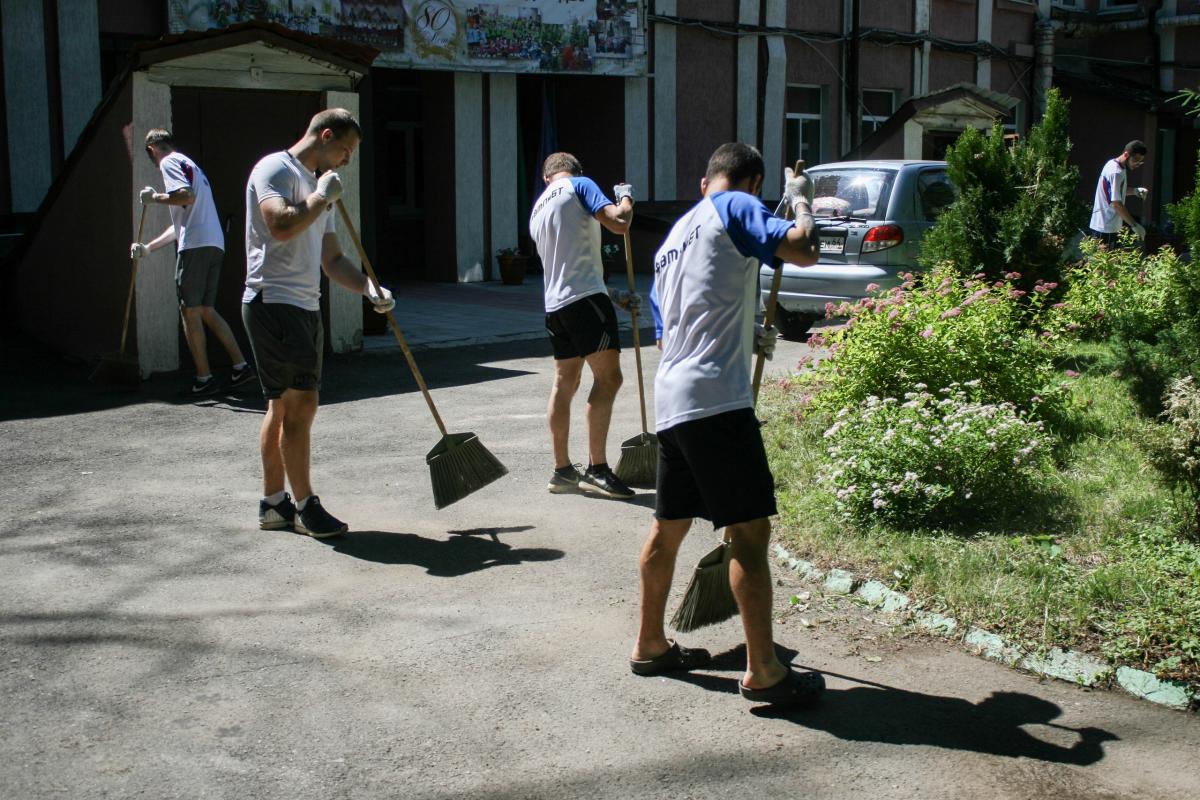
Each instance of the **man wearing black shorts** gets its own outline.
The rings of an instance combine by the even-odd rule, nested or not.
[[[165,193],[148,186],[141,190],[140,199],[143,204],[157,203],[168,206],[172,222],[159,236],[147,243],[135,242],[131,245],[131,258],[139,259],[172,242],[177,242],[176,284],[184,333],[197,372],[190,391],[192,396],[207,396],[219,391],[219,383],[212,375],[207,355],[206,326],[211,330],[228,354],[233,364],[233,370],[227,388],[235,388],[248,384],[256,378],[254,368],[248,365],[230,328],[215,308],[220,272],[224,256],[224,234],[207,177],[192,159],[175,150],[172,133],[163,129],[151,129],[145,137],[145,151],[162,173]]]
[[[349,527],[325,510],[310,484],[310,436],[319,401],[324,333],[320,316],[320,277],[322,270],[331,280],[370,299],[380,314],[395,306],[387,288],[378,295],[359,267],[343,255],[336,232],[333,205],[343,191],[336,169],[348,164],[361,139],[360,125],[346,109],[330,109],[314,115],[304,136],[288,150],[267,155],[255,165],[247,184],[246,225],[247,276],[242,309],[243,320],[251,342],[267,407],[259,439],[264,475],[264,495],[259,504],[259,528],[270,530],[290,528],[317,538],[336,536]],[[297,498],[295,505],[285,490],[285,478]]]
[[[632,218],[632,187],[626,183],[614,187],[617,203],[610,201],[590,178],[583,177],[580,163],[572,154],[563,152],[551,154],[543,165],[543,178],[547,188],[534,205],[530,220],[530,232],[544,265],[546,324],[555,357],[555,378],[548,406],[548,419],[556,468],[547,488],[552,493],[566,493],[581,488],[613,498],[629,498],[635,494],[614,475],[607,462],[606,444],[614,400],[622,382],[619,360],[619,343],[614,302],[628,311],[638,307],[639,299],[635,293],[605,289],[601,257],[601,226],[618,235],[628,231]],[[587,407],[589,467],[581,474],[569,457],[570,405],[580,384],[584,363],[590,367],[594,380]]]
[[[771,516],[776,513],[773,481],[753,407],[750,366],[756,349],[769,353],[773,335],[754,331],[760,263],[780,266],[780,260],[803,266],[815,263],[818,255],[811,211],[812,186],[806,174],[786,173],[785,196],[797,215],[795,224],[773,217],[757,197],[763,181],[763,159],[754,147],[733,143],[720,146],[710,159],[701,187],[704,198],[675,224],[655,257],[655,295],[662,326],[662,356],[655,383],[656,424],[659,441],[656,512],[640,558],[641,594],[640,625],[630,667],[639,676],[699,667],[710,660],[706,650],[684,648],[666,638],[663,618],[679,548],[695,517],[707,519],[724,532],[731,549],[730,580],[742,619],[747,648],[747,667],[740,684],[743,696],[755,702],[794,704],[814,701],[825,684],[818,673],[794,673],[776,658],[772,630],[772,592],[768,550]]]

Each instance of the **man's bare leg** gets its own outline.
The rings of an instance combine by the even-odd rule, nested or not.
[[[772,627],[772,589],[768,550],[771,523],[765,517],[747,522],[728,526],[727,531],[731,545],[730,581],[732,590],[738,604],[747,644],[747,666],[742,685],[755,690],[776,685],[788,675],[788,668],[779,661],[775,651]]]
[[[197,376],[201,377],[212,375],[206,350],[207,346],[203,320],[203,307],[196,306],[194,307],[181,307],[181,315],[186,341],[195,366]]]
[[[552,440],[552,446],[556,469],[570,465],[569,442],[571,404],[580,383],[584,359],[579,358],[556,359],[554,382],[548,403],[547,418]]]
[[[311,430],[318,408],[318,393],[314,390],[305,391],[290,389],[285,391],[279,400],[283,407],[282,429],[279,440],[284,468],[294,496],[298,501],[307,498],[313,494],[310,478],[310,446]]]
[[[652,659],[665,653],[671,647],[664,630],[664,617],[678,551],[692,524],[692,520],[662,520],[654,519],[642,550],[639,565],[641,584],[640,626],[631,659],[641,661]]]
[[[235,365],[245,363],[245,358],[232,331],[222,316],[212,306],[205,306],[201,308],[203,321],[212,331]]]
[[[590,465],[607,463],[606,445],[615,398],[623,382],[618,350],[606,350],[588,355],[586,360],[593,374],[593,385],[588,397],[587,414]]]
[[[283,426],[284,406],[282,399],[277,398],[268,400],[268,407],[260,431],[260,451],[263,467],[263,496],[268,497],[284,490],[286,476],[282,451],[280,443]]]

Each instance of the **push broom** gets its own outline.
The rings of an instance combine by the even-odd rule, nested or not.
[[[103,355],[99,363],[90,376],[91,382],[119,388],[135,389],[139,386],[141,379],[139,360],[136,356],[126,354],[126,344],[130,315],[134,297],[138,264],[138,258],[131,258],[131,273],[120,343],[119,352]],[[147,210],[147,206],[142,204],[136,241],[141,243]]]
[[[648,431],[643,373],[640,348],[638,312],[635,306],[631,311],[631,315],[642,430],[640,434],[623,442],[615,473],[620,480],[632,485],[645,485],[653,483],[656,477],[658,453],[658,441],[656,436]],[[636,292],[630,236],[626,231],[624,238],[628,286],[631,293]]]
[[[727,532],[722,542],[702,557],[696,566],[684,595],[670,623],[676,631],[686,632],[725,621],[738,613],[738,606],[730,585],[729,568],[732,551]],[[764,317],[764,329],[770,329],[773,325],[783,270],[782,266],[775,268]],[[766,358],[761,352],[757,357],[752,382],[752,397],[756,405]],[[786,200],[782,199],[774,214],[778,215],[781,209],[785,211],[785,218],[790,218],[790,209],[784,209]],[[805,162],[800,160],[795,163],[795,173],[801,173],[805,167]]]
[[[430,469],[435,505],[440,510],[507,474],[507,468],[486,449],[474,433],[449,433],[439,413],[394,316],[390,310],[386,314],[386,318],[438,427],[443,437],[426,455],[426,462]],[[358,234],[342,202],[338,199],[337,206],[341,217],[357,251],[364,269],[377,294],[381,294],[379,281],[366,254]]]

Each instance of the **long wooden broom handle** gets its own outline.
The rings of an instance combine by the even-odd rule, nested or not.
[[[139,258],[131,258],[131,275],[124,315],[119,354],[124,357],[129,322],[135,289]],[[147,205],[143,203],[141,209],[139,224],[135,242],[141,243],[147,211]]]
[[[764,315],[764,330],[772,327],[776,315],[777,299],[783,275],[783,265],[781,264],[773,270],[772,283]],[[752,395],[754,404],[756,404],[766,360],[765,356],[760,353],[756,360],[752,386]],[[803,172],[806,165],[805,160],[796,160],[793,172],[798,173]],[[793,210],[787,206],[784,210],[784,219],[790,219]]]
[[[642,364],[640,354],[640,345],[638,312],[635,307],[631,312],[632,327],[640,406],[642,430],[643,434],[647,434],[648,430]],[[627,279],[630,293],[636,293],[636,288],[631,247],[630,235],[627,230],[623,235],[626,261]]]
[[[437,425],[443,436],[447,435],[447,429],[434,403],[421,373],[415,361],[398,324],[390,310],[386,314],[390,327],[402,351]],[[353,223],[340,198],[336,203],[340,215],[348,233],[357,251],[363,267],[377,294],[382,294],[380,284]]]

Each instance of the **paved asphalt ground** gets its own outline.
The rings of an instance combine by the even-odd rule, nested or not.
[[[552,372],[545,343],[538,340],[420,352],[421,363],[451,431],[473,431],[511,469],[508,477],[442,512],[434,511],[424,454],[439,437],[398,351],[383,349],[331,359],[314,441],[315,483],[328,508],[351,523],[352,534],[329,542],[255,528],[259,470],[255,442],[262,406],[253,396],[191,403],[177,397],[181,377],[155,379],[134,397],[105,394],[86,384],[83,371],[24,353],[4,353],[0,399],[0,721],[0,798],[652,798],[1184,798],[1200,796],[1200,719],[1116,694],[1045,681],[975,658],[945,641],[897,637],[856,607],[814,597],[816,628],[802,627],[786,599],[803,588],[780,572],[778,640],[794,663],[827,671],[830,688],[819,710],[781,715],[757,710],[737,695],[740,630],[733,621],[683,638],[722,655],[710,670],[670,679],[636,678],[627,667],[637,605],[636,559],[654,503],[647,491],[628,503],[545,493],[551,458],[542,414]],[[609,450],[638,430],[631,352],[625,351],[628,385],[619,400]],[[683,551],[676,589],[714,536],[699,524]],[[777,364],[794,364],[802,346],[782,344]],[[582,423],[573,432],[576,460],[584,459]]]

